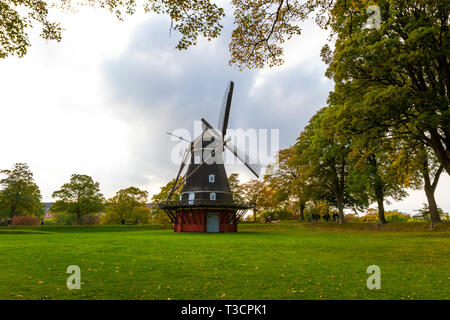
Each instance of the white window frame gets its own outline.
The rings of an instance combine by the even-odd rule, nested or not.
[[[215,175],[214,174],[210,174],[209,177],[209,183],[214,183],[215,181]]]
[[[216,194],[217,193],[213,192],[211,193],[210,194],[210,200],[215,201],[216,199]]]
[[[195,194],[194,192],[190,192],[188,196],[188,198],[189,202],[188,200],[189,205],[193,205],[194,203],[195,198]]]
[[[199,155],[195,155],[194,158],[194,164],[200,164],[200,161],[201,159]]]

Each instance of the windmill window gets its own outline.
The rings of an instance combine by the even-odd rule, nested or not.
[[[188,197],[189,201],[189,205],[193,205],[194,204],[195,194],[196,193],[190,192],[189,195],[189,199]]]
[[[210,193],[210,200],[216,200],[216,193]]]
[[[213,174],[209,175],[209,181],[210,183],[214,183],[215,181],[215,176],[216,175]]]
[[[196,155],[194,158],[194,164],[200,164],[200,156]]]

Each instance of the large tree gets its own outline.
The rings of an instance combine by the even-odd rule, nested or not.
[[[307,182],[308,178],[306,171],[301,169],[303,169],[296,153],[296,148],[295,145],[288,148],[280,150],[277,163],[269,166],[266,170],[266,174],[264,178],[267,182],[268,186],[273,192],[274,201],[279,205],[286,203],[288,206],[292,200],[298,206],[300,219],[304,221],[304,211],[307,203],[310,199],[310,187]]]
[[[349,186],[349,177],[353,165],[350,161],[349,155],[351,148],[348,137],[339,134],[335,127],[336,119],[335,107],[327,107],[322,109],[314,115],[297,140],[296,147],[296,151],[300,162],[308,178],[307,182],[311,189],[311,196],[317,200],[325,200],[329,204],[337,208],[339,213],[339,223],[345,222],[344,209],[347,207],[354,208],[363,206],[365,203],[352,196]]]
[[[253,213],[253,219],[255,223],[257,220],[257,213],[263,209],[264,209],[271,205],[269,204],[270,200],[270,194],[264,181],[260,181],[256,179],[253,179],[244,184],[243,183],[244,199],[248,202],[254,204]]]
[[[378,209],[378,224],[386,224],[384,205],[388,197],[395,200],[399,200],[408,195],[404,188],[413,186],[411,182],[414,172],[398,166],[399,159],[398,158],[397,145],[388,140],[380,139],[382,134],[371,135],[366,132],[365,134],[355,135],[349,135],[351,150],[349,154],[349,159],[353,164],[349,182],[351,191],[353,195],[363,201],[376,202]]]
[[[242,202],[243,200],[244,202],[244,193],[243,186],[240,182],[238,173],[234,173],[228,176],[228,182],[232,193],[233,199],[233,200]]]
[[[140,189],[136,187],[131,187],[119,190],[114,197],[111,198],[106,201],[108,220],[115,223],[122,223],[123,220],[135,220],[142,211],[141,208],[147,208],[148,192]]]
[[[335,89],[329,101],[340,100],[343,106],[341,117],[346,118],[350,134],[361,134],[370,131],[381,133],[380,138],[415,140],[429,147],[446,172],[450,174],[450,122],[449,91],[450,81],[449,52],[449,19],[450,7],[448,1],[394,0],[386,0],[377,2],[381,13],[381,23],[379,28],[365,28],[369,16],[363,2],[338,2],[332,12],[331,27],[336,36],[335,48],[323,47],[322,56],[329,65],[327,75],[335,81]]]
[[[40,214],[42,210],[41,195],[39,188],[34,181],[33,174],[26,163],[16,163],[11,170],[0,170],[0,174],[5,176],[0,180],[0,184],[3,188],[0,192],[0,208],[8,211],[11,219],[16,215],[36,215]]]
[[[93,213],[98,213],[104,208],[104,197],[100,192],[99,183],[93,181],[92,177],[86,175],[74,174],[71,177],[70,182],[63,185],[60,190],[54,192],[52,197],[58,199],[52,207],[52,211],[57,212],[63,212],[76,215],[77,223],[81,224],[81,217]]]

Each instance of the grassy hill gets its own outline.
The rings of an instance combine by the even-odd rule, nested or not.
[[[390,227],[404,232],[365,230],[351,224],[344,227],[328,224],[311,225],[294,222],[284,222],[276,224],[242,224],[237,234],[204,234],[174,233],[169,230],[155,230],[155,226],[100,226],[0,228],[0,299],[291,299],[449,299],[450,234],[448,224],[436,231],[427,231],[426,226],[411,230],[392,223]],[[66,286],[66,270],[69,265],[78,265],[81,269],[81,290],[68,290]],[[381,290],[368,290],[366,286],[367,275],[366,270],[369,265],[378,265],[381,269]]]

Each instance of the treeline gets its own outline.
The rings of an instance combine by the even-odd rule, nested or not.
[[[331,29],[334,42],[332,46],[324,45],[321,55],[328,67],[325,75],[334,81],[335,87],[329,95],[326,106],[313,116],[292,147],[281,151],[279,167],[272,170],[265,179],[278,199],[297,199],[301,218],[307,203],[322,201],[339,211],[339,223],[345,222],[344,209],[360,210],[373,203],[377,206],[379,224],[386,223],[384,206],[388,197],[398,201],[406,196],[406,188],[423,189],[427,199],[427,209],[432,226],[441,221],[440,212],[434,196],[441,174],[450,174],[450,120],[449,93],[450,88],[449,45],[449,18],[450,8],[447,1],[377,1],[381,14],[379,26],[366,27],[369,16],[366,2],[335,1],[325,23]]]
[[[52,218],[45,223],[70,224],[115,224],[160,223],[159,218],[153,215],[148,205],[148,192],[135,187],[131,187],[120,190],[111,199],[106,199],[100,191],[100,184],[87,175],[73,174],[68,182],[52,194],[53,198],[57,199],[51,208]],[[0,170],[3,177],[0,181],[0,218],[3,223],[18,224],[36,224],[43,218],[45,211],[44,205],[41,201],[41,193],[27,164],[17,162],[11,170]]]

